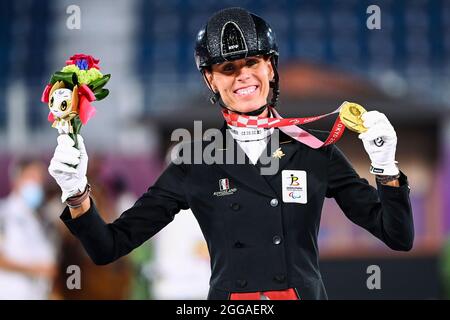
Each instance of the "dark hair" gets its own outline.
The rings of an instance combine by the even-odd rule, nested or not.
[[[11,182],[13,181],[22,174],[25,170],[25,169],[34,165],[41,165],[43,164],[41,160],[35,157],[27,156],[23,156],[25,157],[18,158],[12,161],[9,166],[8,171],[9,178]]]

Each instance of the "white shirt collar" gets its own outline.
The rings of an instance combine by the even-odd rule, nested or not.
[[[268,138],[274,131],[275,128],[251,128],[239,127],[228,125],[229,132],[239,145],[244,151],[251,162],[251,163],[256,164],[262,153],[267,146]]]

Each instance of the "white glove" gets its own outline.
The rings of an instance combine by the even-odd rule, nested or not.
[[[370,111],[364,113],[362,116],[363,124],[368,130],[357,137],[363,141],[364,147],[370,158],[371,162],[370,173],[378,175],[397,175],[399,172],[395,158],[397,139],[396,133],[393,127],[385,115],[377,111]]]
[[[67,199],[85,190],[87,184],[86,171],[87,173],[88,158],[83,139],[79,134],[77,137],[79,150],[74,147],[75,142],[66,133],[58,136],[57,140],[58,144],[55,150],[54,156],[51,160],[48,170],[50,174],[56,181],[62,191],[61,201],[64,203]],[[73,164],[76,168],[69,166]]]

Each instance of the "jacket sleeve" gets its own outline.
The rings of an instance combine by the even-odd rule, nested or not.
[[[157,233],[174,219],[175,214],[181,210],[189,208],[186,200],[184,183],[186,172],[186,166],[171,164],[162,174],[153,186],[148,189],[136,202],[131,208],[122,213],[120,217],[110,224],[106,224],[100,216],[91,198],[91,208],[78,218],[72,219],[67,206],[60,217],[74,236],[79,239],[94,263],[101,265],[107,264],[127,254]]]
[[[369,184],[366,179],[360,178],[344,155],[334,144],[331,148],[330,159],[328,169],[328,180],[327,197],[334,197],[339,206],[347,217],[356,224],[364,228],[381,240],[389,247],[394,250],[404,251],[408,251],[413,247],[414,231],[412,211],[409,196],[410,189],[407,181],[407,177],[401,172],[399,187],[394,187],[378,184],[376,189]]]

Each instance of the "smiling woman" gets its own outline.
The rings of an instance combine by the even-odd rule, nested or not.
[[[393,250],[409,251],[412,246],[414,233],[407,178],[398,168],[395,159],[397,137],[393,127],[384,115],[376,111],[364,112],[360,119],[365,130],[360,137],[371,160],[371,172],[384,178],[377,180],[377,189],[360,177],[336,145],[323,143],[311,133],[322,138],[328,134],[312,130],[308,133],[291,122],[295,119],[281,119],[276,109],[279,92],[277,67],[278,49],[273,31],[263,19],[240,8],[228,8],[214,14],[198,34],[195,50],[196,64],[212,94],[211,102],[219,104],[225,120],[218,139],[210,144],[206,141],[189,142],[180,147],[184,156],[188,154],[186,161],[172,161],[155,183],[139,198],[135,204],[112,223],[106,224],[99,215],[94,202],[89,196],[86,174],[88,159],[83,140],[80,136],[80,151],[74,149],[70,138],[60,137],[52,162],[58,165],[49,171],[64,191],[68,190],[71,196],[61,218],[74,235],[80,239],[93,261],[98,264],[107,264],[132,251],[169,224],[181,210],[190,208],[198,222],[206,240],[211,261],[211,275],[208,299],[327,299],[319,268],[318,235],[324,199],[333,197],[351,221],[367,230]],[[321,143],[314,148],[296,138],[309,135]],[[275,163],[274,170],[264,176],[262,159],[268,154],[269,166]],[[208,163],[201,155],[210,152],[220,161]],[[232,150],[240,151],[245,157],[244,164],[239,162]],[[232,141],[224,149],[219,140]],[[64,163],[77,165],[76,169]],[[385,143],[376,143],[380,138]]]
[[[268,57],[256,56],[213,65],[209,70],[205,70],[205,76],[213,91],[219,94],[223,103],[228,109],[245,114],[254,111],[267,104],[270,86],[270,82],[274,77],[274,72],[271,61]],[[264,116],[268,116],[268,110],[266,109],[259,115]]]
[[[270,104],[275,107],[278,99],[279,89],[277,66],[278,66],[278,47],[274,33],[268,23],[261,18],[240,8],[230,8],[222,11],[212,16],[205,27],[199,31],[195,49],[195,57],[197,68],[201,71],[208,86],[213,94],[212,103],[218,102],[222,107],[238,114],[268,116],[268,104],[269,89],[274,88]]]

